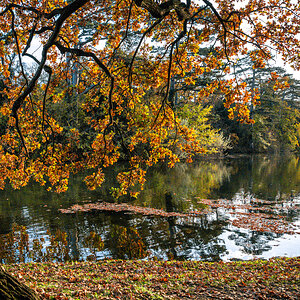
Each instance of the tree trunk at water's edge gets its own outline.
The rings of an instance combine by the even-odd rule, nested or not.
[[[20,282],[15,278],[13,276],[6,272],[2,266],[0,266],[0,299],[3,300],[22,300],[20,299],[29,300],[36,300],[40,299],[36,293],[30,288],[28,287],[24,284]]]

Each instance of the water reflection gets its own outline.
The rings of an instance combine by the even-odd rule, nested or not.
[[[276,236],[276,234],[267,232],[262,233],[254,232],[249,233],[238,231],[240,230],[234,230],[228,237],[228,239],[233,240],[237,246],[241,247],[242,248],[244,253],[249,254],[256,256],[260,255],[264,252],[269,250],[272,248],[269,243],[269,241],[272,241]]]
[[[66,233],[59,230],[53,235],[47,232],[47,243],[44,237],[34,239],[30,239],[30,236],[25,226],[13,224],[11,233],[0,235],[0,263],[17,263],[26,262],[30,260],[38,262],[53,261],[61,262],[70,260],[68,243]]]
[[[109,248],[113,249],[113,256],[117,257],[121,259],[141,259],[147,257],[148,253],[145,245],[142,238],[136,228],[131,227],[125,228],[127,227],[113,225],[109,234],[110,238],[109,243],[112,246]]]
[[[207,160],[191,165],[182,164],[173,169],[169,169],[163,166],[159,168],[151,169],[147,174],[149,179],[146,184],[145,188],[141,193],[139,197],[135,203],[140,205],[167,209],[165,199],[166,194],[172,194],[172,199],[176,210],[183,211],[190,206],[189,200],[193,200],[193,198],[197,196],[202,198],[206,198],[210,196],[212,192],[221,188],[223,182],[230,180],[230,177],[233,170],[231,166],[226,164],[226,162],[221,160]]]
[[[300,191],[300,164],[299,157],[294,156],[290,157],[276,156],[252,156],[250,157],[243,157],[231,160],[226,160],[225,163],[230,165],[232,169],[230,176],[226,178],[220,189],[216,190],[211,194],[212,198],[232,198],[235,194],[241,190],[243,190],[245,194],[250,193],[256,197],[268,200],[281,200],[296,196]]]
[[[104,244],[100,234],[98,234],[93,231],[91,231],[89,235],[85,238],[83,244],[86,248],[90,249],[91,254],[88,257],[87,255],[87,260],[96,260],[97,256],[97,251],[99,251],[103,250],[104,246]]]
[[[39,262],[49,262],[54,261],[56,262],[77,261],[81,259],[92,260],[97,260],[98,253],[104,249],[104,244],[101,235],[92,231],[81,240],[78,238],[76,248],[84,249],[85,255],[73,255],[77,252],[70,252],[70,245],[69,241],[71,236],[59,229],[53,234],[49,232],[43,237],[30,240],[30,234],[25,226],[14,224],[10,233],[0,235],[0,263],[18,263],[30,261]],[[123,259],[141,259],[147,257],[148,253],[143,240],[135,228],[127,228],[120,226],[113,225],[109,234],[110,238],[105,242],[115,251],[114,256]]]
[[[15,192],[8,188],[0,193],[0,262],[9,263],[33,260],[38,261],[54,260],[58,261],[112,258],[131,259],[193,259],[216,260],[232,257],[231,252],[240,257],[258,256],[273,252],[273,256],[286,254],[276,251],[276,245],[294,243],[281,234],[259,232],[233,227],[228,221],[228,215],[219,209],[208,215],[187,219],[175,217],[166,218],[128,213],[96,212],[67,215],[58,213],[58,208],[67,208],[73,205],[99,201],[114,201],[108,192],[113,182],[113,176],[108,177],[103,188],[93,192],[87,191],[79,176],[72,178],[69,191],[62,195],[47,192],[40,186],[33,184]],[[281,212],[289,222],[299,222],[300,178],[300,163],[298,157],[270,157],[258,156],[248,157],[244,156],[239,158],[228,158],[221,160],[205,160],[190,166],[182,165],[170,170],[163,167],[150,170],[146,187],[137,200],[121,199],[133,205],[163,209],[167,211],[183,212],[202,208],[199,198],[215,199],[226,198],[234,203],[238,201],[251,202],[251,199],[258,198],[272,201],[282,208]],[[119,170],[110,170],[112,174]],[[293,209],[286,209],[292,204]]]

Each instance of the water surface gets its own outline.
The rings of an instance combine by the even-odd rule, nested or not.
[[[0,262],[11,262],[49,260],[78,260],[111,258],[130,259],[174,259],[207,260],[250,259],[256,257],[268,258],[275,256],[300,256],[300,235],[253,231],[236,227],[229,222],[230,215],[221,209],[213,210],[210,214],[197,218],[188,218],[146,216],[139,214],[115,212],[92,212],[69,215],[60,213],[58,209],[67,208],[73,205],[99,201],[115,201],[109,191],[114,181],[113,176],[122,166],[112,169],[102,189],[92,192],[87,190],[80,176],[72,178],[68,192],[62,195],[49,192],[35,183],[16,191],[9,188],[0,192]],[[241,156],[221,159],[208,159],[189,165],[182,164],[172,169],[161,167],[149,170],[145,188],[136,201],[127,197],[121,200],[134,205],[163,209],[167,211],[185,212],[202,208],[199,199],[227,199],[234,203],[249,203],[253,199],[269,200],[283,207],[294,207],[284,211],[284,218],[293,224],[300,225],[299,209],[300,199],[300,162],[298,157],[268,156]]]

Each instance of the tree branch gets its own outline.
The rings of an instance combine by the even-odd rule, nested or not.
[[[18,123],[18,118],[17,113],[20,107],[25,99],[33,90],[36,84],[36,83],[40,76],[45,65],[47,58],[47,53],[51,46],[53,46],[57,38],[61,28],[66,19],[70,16],[77,10],[86,4],[90,0],[75,0],[61,10],[61,14],[55,23],[54,31],[52,33],[46,44],[44,45],[42,53],[42,58],[39,66],[36,71],[34,75],[21,95],[14,101],[12,109],[12,114],[16,120],[17,125]],[[22,137],[20,134],[21,139],[22,141]]]

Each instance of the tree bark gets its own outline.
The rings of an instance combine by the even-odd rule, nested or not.
[[[39,297],[33,290],[22,283],[5,271],[3,267],[1,265],[0,267],[0,299],[3,300],[22,300],[20,299],[29,300],[36,300],[40,299]]]
[[[189,12],[189,8],[187,7],[185,3],[181,2],[181,0],[169,0],[164,2],[160,4],[153,0],[134,0],[135,4],[140,7],[144,8],[149,11],[153,18],[161,18],[169,14],[172,9],[176,11],[179,21],[186,20],[184,19],[189,19],[191,16]]]

